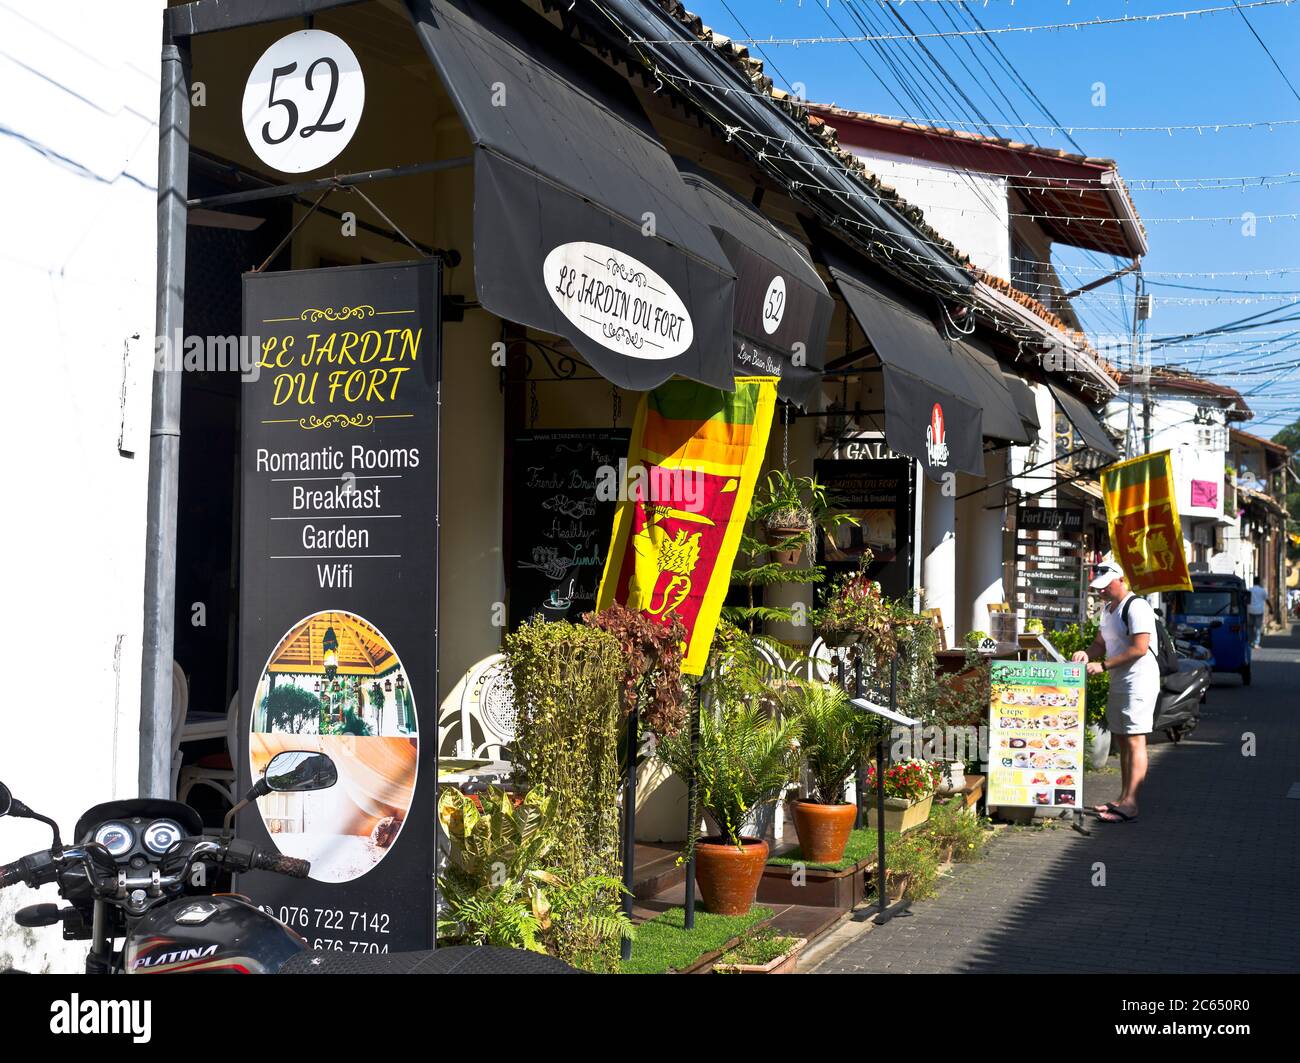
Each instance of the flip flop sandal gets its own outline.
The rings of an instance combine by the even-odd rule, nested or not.
[[[1112,823],[1128,823],[1135,822],[1138,818],[1136,815],[1130,816],[1120,810],[1113,805],[1109,805],[1105,812],[1098,813],[1097,818],[1103,822]],[[1119,817],[1117,818],[1106,818],[1108,817]]]
[[[1113,811],[1113,807],[1112,803],[1104,803],[1104,804],[1086,809],[1087,813],[1095,816],[1099,816],[1104,813]]]

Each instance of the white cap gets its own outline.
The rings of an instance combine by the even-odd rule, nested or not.
[[[1124,578],[1124,573],[1117,563],[1110,559],[1106,559],[1099,563],[1094,570],[1094,577],[1089,584],[1090,589],[1101,590],[1107,587],[1115,580]]]

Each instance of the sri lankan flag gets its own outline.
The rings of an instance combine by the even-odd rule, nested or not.
[[[706,663],[769,437],[776,397],[775,378],[737,378],[731,394],[686,380],[672,380],[641,397],[629,445],[626,499],[619,502],[597,604],[600,610],[616,601],[666,623],[672,616],[681,620],[687,632],[682,671],[700,676]]]
[[[1166,450],[1107,466],[1100,475],[1109,525],[1112,550],[1133,591],[1139,594],[1155,592],[1192,589],[1183,547],[1180,523],[1175,500],[1170,452]]]

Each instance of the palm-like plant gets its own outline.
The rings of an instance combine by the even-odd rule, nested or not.
[[[555,798],[536,786],[520,801],[493,787],[476,801],[448,786],[439,797],[437,816],[452,845],[447,868],[437,881],[448,912],[437,924],[440,937],[472,944],[491,944],[557,954],[571,962],[599,963],[603,943],[632,935],[631,923],[617,905],[624,888],[618,879],[598,874],[568,882],[547,859],[556,841],[553,825]]]
[[[843,804],[843,794],[848,780],[859,768],[864,755],[877,734],[874,718],[856,709],[842,689],[822,682],[800,682],[782,691],[779,701],[782,712],[792,719],[810,779],[808,800],[820,804]]]
[[[698,745],[693,756],[690,737],[685,731],[659,739],[656,754],[683,779],[695,773],[700,803],[716,823],[723,838],[740,849],[742,824],[754,809],[777,799],[792,778],[797,761],[797,744],[793,722],[776,719],[767,712],[743,700],[721,700],[701,715]]]

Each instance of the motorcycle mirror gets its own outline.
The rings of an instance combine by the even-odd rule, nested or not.
[[[7,816],[12,805],[12,795],[6,784],[0,783],[0,817]]]
[[[328,789],[337,783],[337,768],[329,755],[307,751],[284,751],[272,758],[262,776],[235,805],[230,808],[223,820],[223,834],[230,835],[237,814],[250,803],[271,792],[299,792]]]
[[[337,767],[327,754],[302,751],[286,751],[276,755],[267,766],[264,778],[267,787],[274,792],[301,792],[328,789],[337,783]]]

